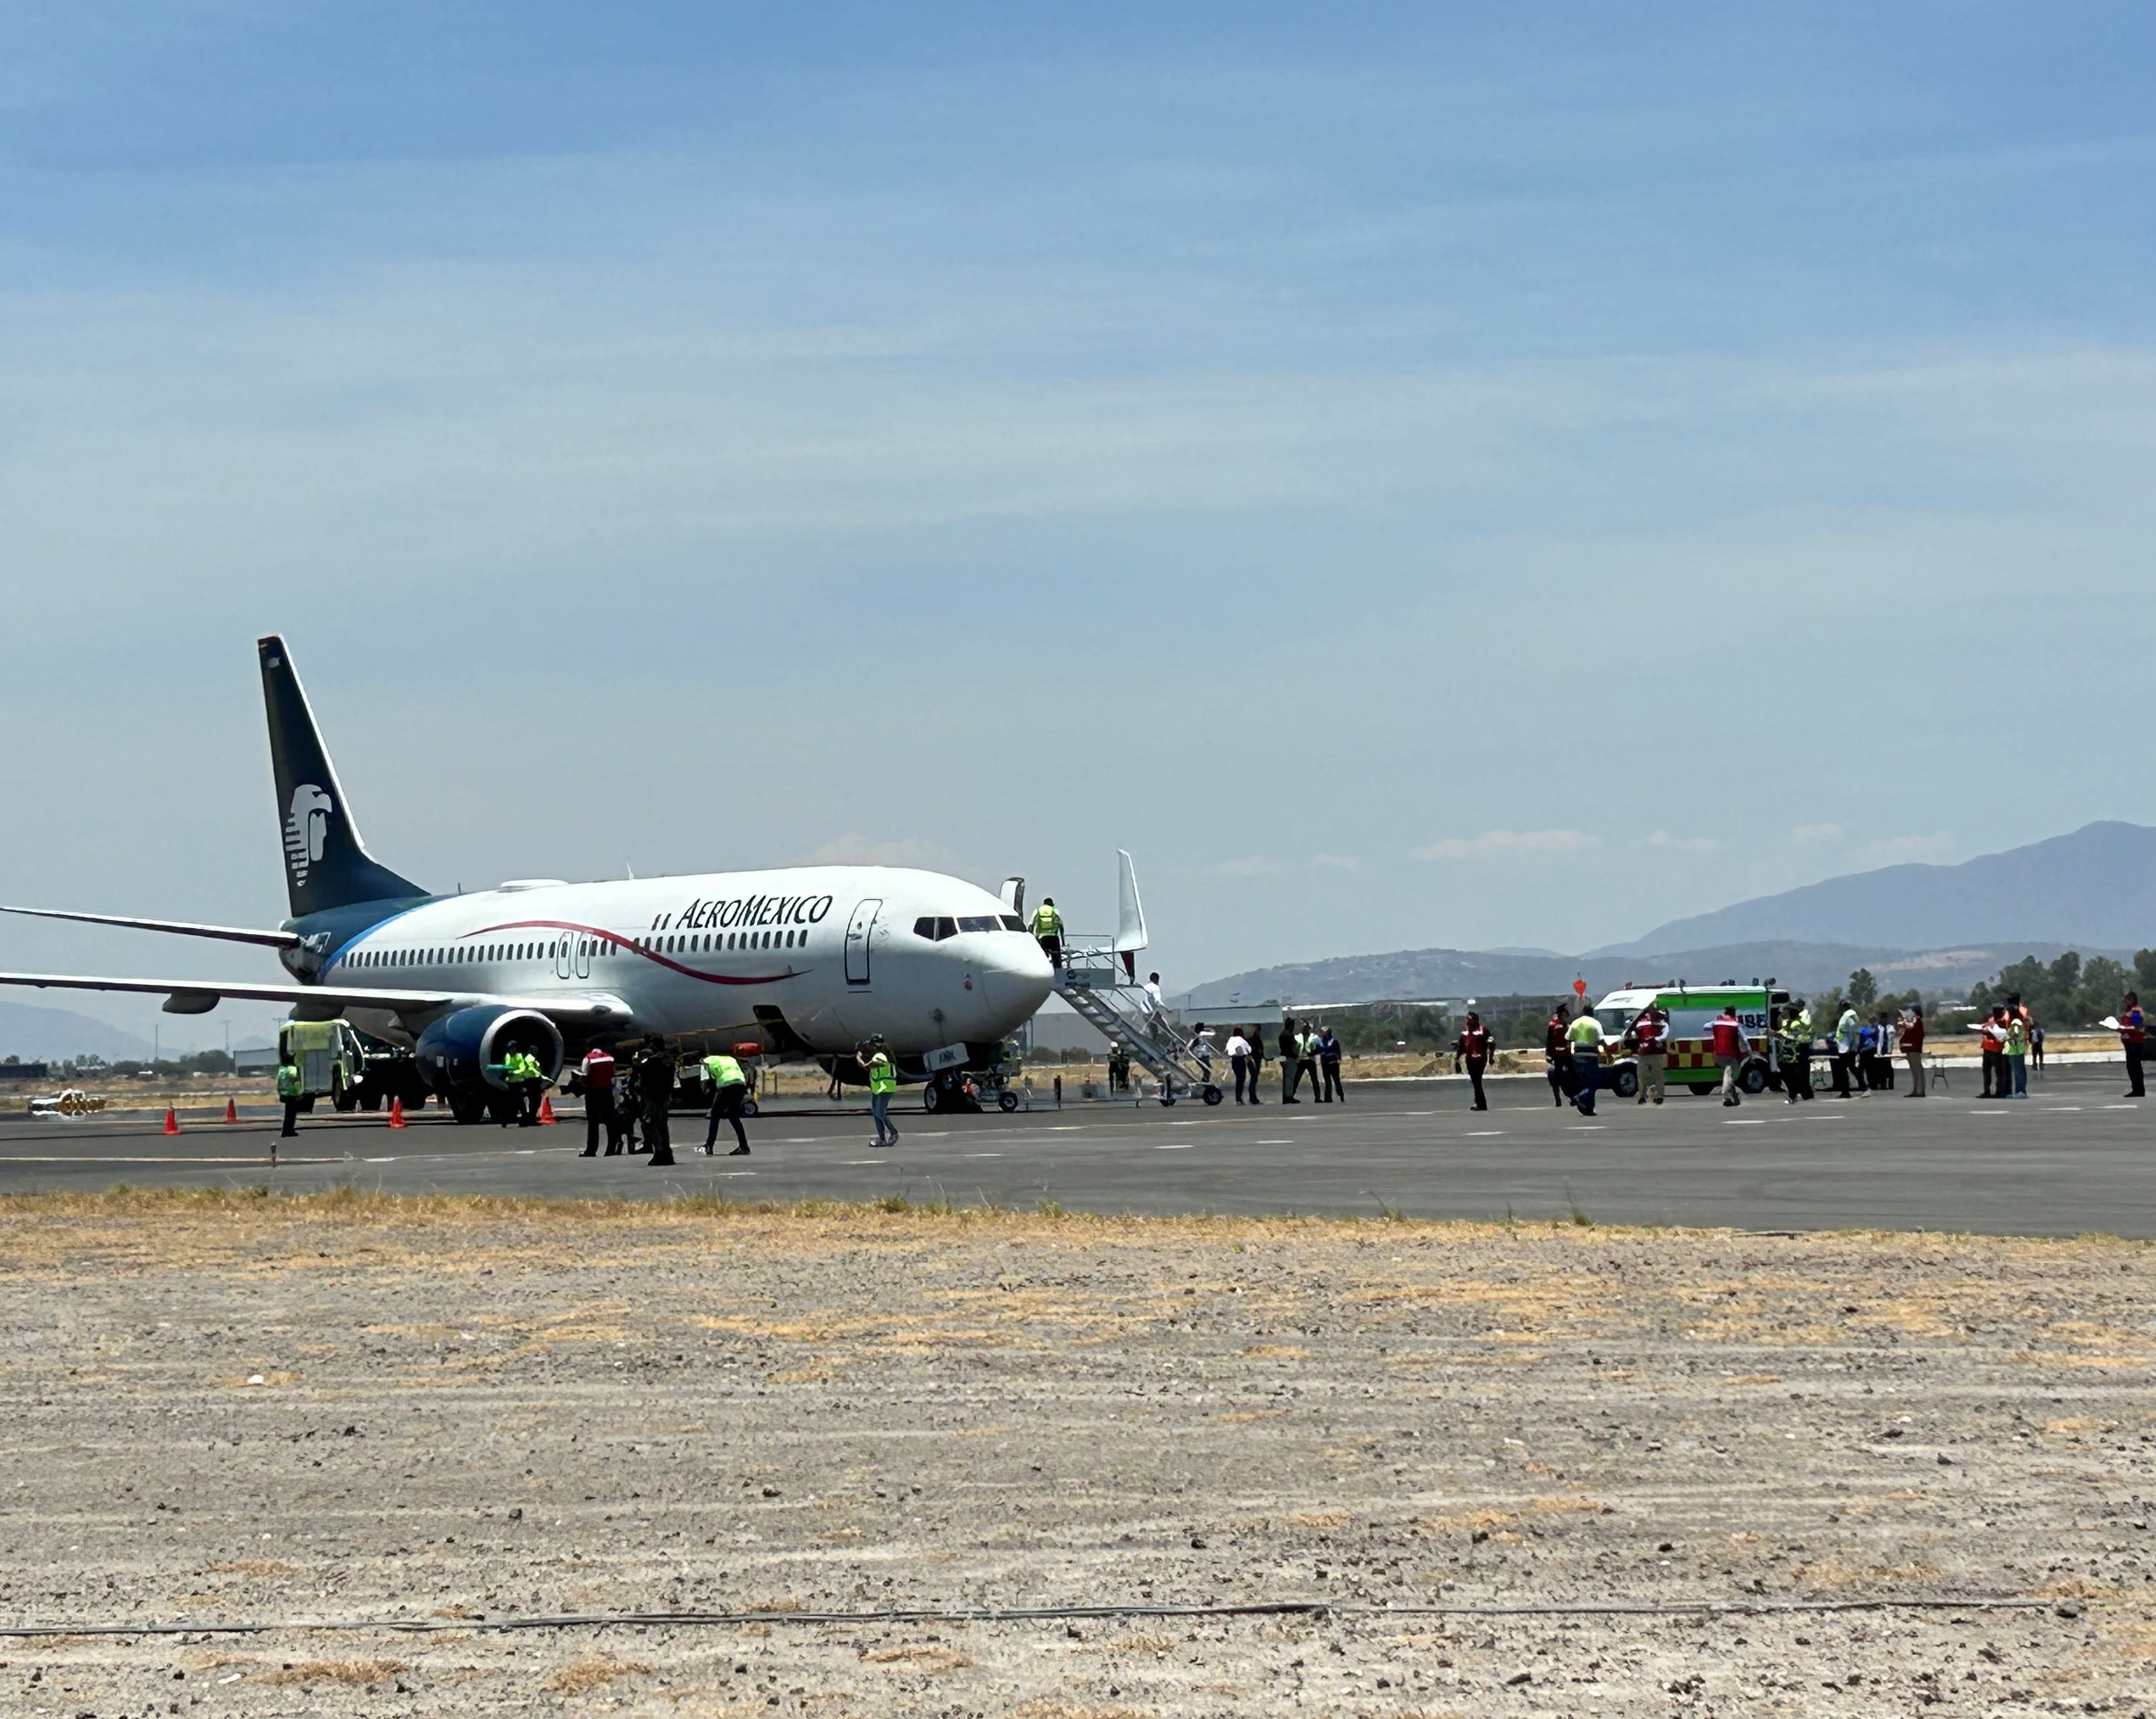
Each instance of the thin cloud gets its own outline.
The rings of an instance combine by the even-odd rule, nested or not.
[[[896,866],[942,870],[952,870],[950,851],[923,839],[910,838],[878,841],[853,832],[829,839],[808,855],[806,863]]]
[[[1548,856],[1578,853],[1599,846],[1598,839],[1572,829],[1522,831],[1496,829],[1470,838],[1448,838],[1412,850],[1412,857],[1420,860],[1453,861],[1484,858],[1525,855]]]
[[[1846,833],[1840,824],[1832,823],[1796,825],[1792,831],[1792,839],[1799,843],[1813,844],[1840,841]]]
[[[1676,837],[1663,830],[1657,830],[1648,839],[1648,846],[1675,852],[1696,853],[1709,853],[1719,851],[1723,844],[1718,839],[1706,836]]]
[[[1902,834],[1873,839],[1864,844],[1865,855],[1884,865],[1920,861],[1941,862],[1953,859],[1956,844],[1949,832],[1941,831],[1928,834]]]

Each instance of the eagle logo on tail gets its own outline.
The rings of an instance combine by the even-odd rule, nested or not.
[[[317,785],[305,783],[295,788],[288,813],[284,839],[288,866],[295,885],[305,886],[311,865],[319,861],[323,853],[329,817],[336,808],[331,797]]]

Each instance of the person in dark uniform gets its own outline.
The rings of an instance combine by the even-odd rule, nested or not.
[[[2124,1098],[2140,1098],[2144,1096],[2145,1019],[2136,992],[2126,993],[2117,1017],[2129,1085]]]
[[[638,1142],[637,1123],[641,1113],[641,1086],[633,1057],[628,1063],[617,1062],[615,1110],[621,1132],[622,1151],[628,1155],[636,1155],[649,1149]]]
[[[1328,1025],[1322,1030],[1317,1040],[1321,1077],[1320,1097],[1327,1101],[1346,1102],[1341,1079],[1342,1047]]]
[[[1277,1044],[1282,1083],[1281,1104],[1296,1104],[1301,1101],[1295,1095],[1299,1079],[1298,1047],[1299,1041],[1293,1017],[1284,1017]]]
[[[300,1068],[290,1060],[280,1061],[276,1071],[276,1090],[283,1108],[283,1121],[280,1138],[295,1138],[297,1134],[296,1121],[302,1095],[303,1080]]]
[[[673,1167],[676,1162],[670,1148],[670,1108],[676,1083],[676,1063],[674,1055],[659,1039],[648,1037],[635,1064],[641,1100],[644,1137],[651,1152],[648,1167]]]
[[[616,1061],[603,1046],[593,1045],[579,1067],[585,1090],[587,1142],[581,1156],[598,1156],[600,1135],[603,1129],[607,1138],[606,1155],[619,1155],[621,1151],[621,1131],[615,1107]]]
[[[1483,1085],[1484,1075],[1492,1044],[1492,1034],[1481,1022],[1478,1012],[1470,1010],[1461,1033],[1453,1047],[1457,1061],[1464,1066],[1471,1081],[1473,1096],[1472,1110],[1486,1111],[1488,1107]]]

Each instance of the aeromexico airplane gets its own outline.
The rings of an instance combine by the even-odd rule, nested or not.
[[[497,1091],[502,1054],[512,1046],[536,1055],[551,1075],[590,1044],[648,1036],[754,1039],[773,1053],[848,1058],[861,1039],[880,1034],[904,1072],[920,1074],[931,1051],[938,1065],[993,1067],[1004,1039],[1034,1013],[1054,985],[1051,967],[1021,921],[1022,885],[1014,879],[1002,899],[955,877],[898,867],[814,866],[579,884],[544,879],[506,882],[493,890],[437,896],[376,862],[367,851],[281,639],[259,640],[291,917],[271,931],[44,909],[0,910],[275,947],[293,983],[261,983],[0,972],[0,983],[164,994],[167,1013],[203,1013],[227,998],[289,1003],[298,1019],[348,1019],[358,1031],[414,1051],[418,1077],[462,1120],[477,1120]]]

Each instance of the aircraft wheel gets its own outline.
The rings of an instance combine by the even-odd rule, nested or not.
[[[1223,1102],[1222,1090],[1216,1085],[1208,1085],[1203,1090],[1203,1101],[1207,1106],[1217,1106]]]
[[[484,1121],[487,1108],[486,1101],[481,1097],[459,1094],[453,1096],[447,1101],[454,1120],[461,1125],[474,1125]]]
[[[922,1106],[925,1113],[933,1115],[942,1108],[942,1096],[938,1084],[932,1080],[924,1086],[922,1096]]]
[[[758,1115],[758,1103],[754,1098],[743,1101],[742,1113],[745,1117],[752,1118]]]
[[[331,1096],[333,1110],[339,1113],[348,1113],[357,1106],[358,1101],[357,1094],[340,1080],[335,1086]]]
[[[998,1096],[998,1107],[1003,1113],[1009,1114],[1017,1111],[1019,1105],[1019,1094],[1009,1090],[1004,1090]]]

